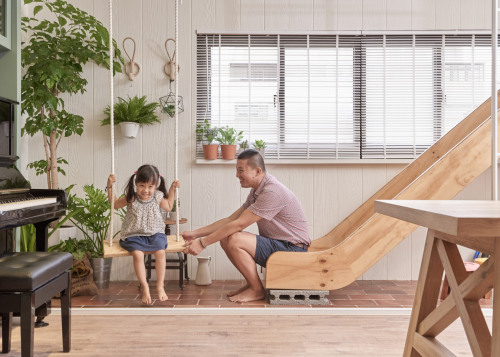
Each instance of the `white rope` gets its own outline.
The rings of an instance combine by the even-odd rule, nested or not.
[[[178,0],[175,0],[175,47],[176,61],[174,62],[175,72],[175,139],[174,143],[175,147],[174,152],[175,158],[174,175],[176,181],[178,178],[178,83],[179,79],[178,74],[179,53],[178,44]],[[176,240],[178,243],[180,239],[179,235],[180,225],[179,221],[180,217],[179,192],[179,187],[176,191],[176,209],[177,213],[176,218]]]
[[[110,83],[110,116],[111,138],[111,173],[114,174],[115,172],[114,144],[114,95],[113,88],[114,90],[113,77],[113,55],[112,16],[112,0],[109,0],[109,61]],[[113,241],[114,213],[114,205],[115,185],[113,182],[111,190],[111,198],[109,234],[109,246],[112,247]]]

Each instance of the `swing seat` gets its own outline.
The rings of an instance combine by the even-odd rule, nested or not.
[[[111,247],[109,245],[109,240],[104,241],[104,258],[113,257],[120,257],[131,256],[131,252],[129,252],[120,246],[119,242],[119,238],[115,238]],[[167,253],[177,253],[181,252],[185,249],[184,245],[185,243],[183,237],[179,235],[179,242],[176,241],[176,235],[167,235],[168,245],[165,251]]]

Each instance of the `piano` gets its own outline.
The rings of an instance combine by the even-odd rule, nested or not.
[[[15,252],[15,239],[14,228],[33,223],[36,229],[36,251],[48,251],[48,231],[50,223],[66,214],[67,199],[65,190],[32,189],[29,183],[19,171],[15,165],[19,157],[12,155],[13,149],[13,107],[16,103],[0,97],[0,138],[0,256]],[[37,324],[42,325],[41,319],[48,314],[50,302],[37,310]],[[9,110],[3,110],[2,106],[9,104]],[[8,118],[3,117],[8,114]],[[7,140],[2,139],[7,136]]]
[[[66,211],[66,192],[62,190],[32,189],[27,181],[17,169],[15,165],[17,157],[13,156],[0,156],[0,232],[32,223],[36,229],[36,251],[47,251],[48,247],[48,229],[51,222],[58,219],[64,215]],[[13,242],[8,242],[7,235],[12,238],[13,234],[9,234],[5,233],[0,248],[0,254],[13,251]]]

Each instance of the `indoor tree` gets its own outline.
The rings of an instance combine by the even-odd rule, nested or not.
[[[22,43],[21,61],[24,72],[21,85],[22,97],[22,112],[27,118],[21,134],[32,135],[42,132],[45,158],[29,164],[28,167],[35,169],[37,175],[46,173],[48,189],[59,189],[58,172],[65,173],[58,165],[67,161],[57,156],[57,148],[62,138],[76,134],[81,135],[83,131],[83,117],[66,111],[64,102],[60,95],[64,93],[73,94],[85,92],[87,81],[83,76],[83,66],[90,61],[109,69],[109,32],[103,24],[91,15],[62,0],[24,0],[24,4],[34,4],[33,17],[22,17],[22,28],[29,40]],[[121,67],[124,62],[115,40],[113,40],[114,53],[113,66],[113,74],[121,71]],[[36,18],[37,14],[42,14],[43,18]]]

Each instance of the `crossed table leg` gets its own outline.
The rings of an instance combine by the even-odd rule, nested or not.
[[[490,237],[483,239],[468,239],[468,246],[478,243],[485,253],[490,253],[490,258],[470,276],[466,271],[456,243],[461,242],[459,238],[429,229],[427,236],[406,342],[404,356],[448,356],[453,354],[450,350],[438,341],[437,336],[460,316],[473,356],[500,356],[500,311],[496,308],[500,303],[500,294],[494,294],[493,336],[498,338],[492,338],[480,306],[479,301],[494,285],[500,287],[500,272],[495,275],[494,257],[500,256],[500,241],[496,244],[497,239]],[[452,293],[437,307],[443,271],[445,270]]]

